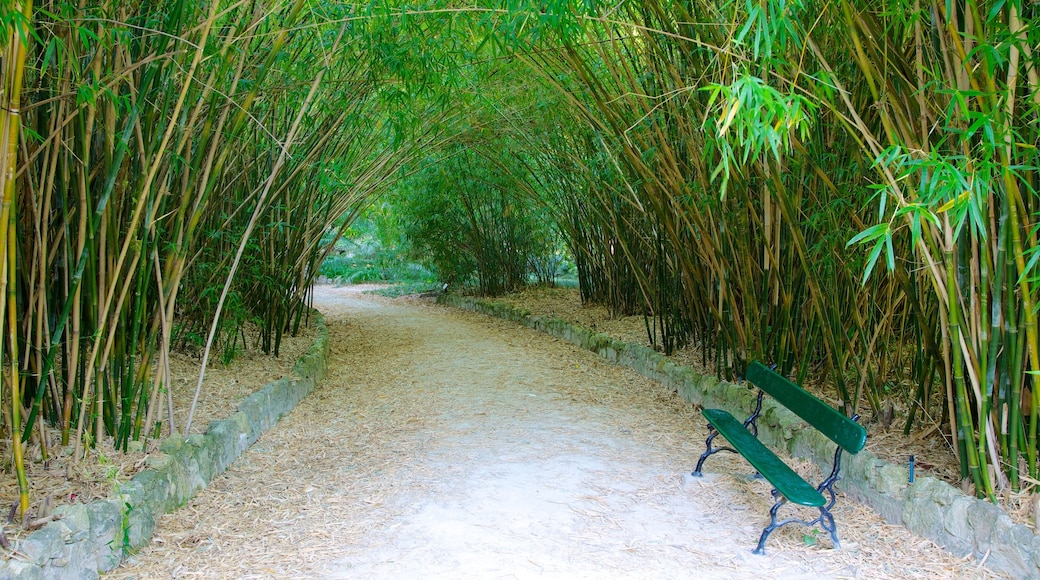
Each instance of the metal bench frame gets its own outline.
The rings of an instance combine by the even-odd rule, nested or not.
[[[820,496],[820,501],[801,501],[796,503],[819,509],[819,515],[810,521],[794,517],[781,520],[777,517],[780,508],[790,501],[775,486],[771,492],[774,502],[770,510],[770,523],[763,530],[753,554],[765,555],[765,543],[773,531],[788,524],[798,524],[809,527],[818,525],[830,535],[834,548],[840,548],[835,521],[831,511],[836,502],[836,494],[832,486],[840,479],[841,458],[844,451],[856,454],[865,444],[866,432],[857,422],[860,416],[854,415],[850,420],[833,409],[765,366],[755,362],[749,368],[748,376],[766,373],[780,378],[792,388],[802,391],[798,396],[825,406],[842,419],[849,422],[862,432],[859,442],[850,443],[813,425],[837,444],[830,474],[814,488]],[[732,416],[727,412],[715,409],[705,409],[703,413],[708,420],[709,434],[705,442],[706,450],[700,457],[692,474],[695,478],[702,476],[702,467],[707,458],[721,451],[726,451],[739,454],[750,460],[750,458],[731,446],[714,446],[714,439],[722,433],[712,424],[712,414]],[[764,396],[766,392],[762,386],[755,383],[758,388],[755,410],[741,423],[757,440],[758,434],[757,420],[761,416]],[[783,405],[811,424],[816,422],[803,410],[796,409]],[[776,486],[768,474],[762,474],[760,469],[754,476],[764,477]],[[755,450],[760,453],[764,451],[775,456],[769,449],[763,447]],[[799,475],[790,473],[808,485]]]

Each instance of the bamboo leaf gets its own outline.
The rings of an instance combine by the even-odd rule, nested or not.
[[[936,213],[943,213],[952,209],[956,206],[962,206],[971,197],[971,191],[965,190],[955,198],[951,199],[945,203],[936,210]]]
[[[864,230],[849,240],[844,246],[847,248],[855,244],[872,242],[889,234],[890,225],[887,223],[879,223]]]
[[[875,244],[867,258],[867,263],[862,277],[861,284],[865,285],[877,262],[881,252],[885,245],[884,239],[880,239]]]

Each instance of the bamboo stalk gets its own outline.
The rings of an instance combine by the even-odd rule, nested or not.
[[[26,43],[33,12],[31,0],[15,1],[6,17],[14,19],[20,16],[23,20],[2,23],[8,40],[3,61],[5,66],[0,107],[0,188],[3,197],[0,209],[0,248],[4,249],[0,291],[4,295],[3,310],[0,314],[0,335],[5,335],[2,326],[6,321],[6,339],[9,349],[6,358],[0,345],[0,361],[10,365],[8,390],[11,404],[10,425],[13,458],[19,490],[19,510],[24,516],[29,511],[29,494],[21,436],[21,398],[19,374],[15,262],[16,256],[15,248],[17,236],[15,225],[15,177],[17,170],[22,85],[26,55]]]

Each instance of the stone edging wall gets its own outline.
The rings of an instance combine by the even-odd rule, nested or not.
[[[915,534],[932,540],[957,556],[973,555],[992,571],[1015,578],[1040,579],[1040,539],[1026,526],[1013,523],[1005,511],[990,502],[970,497],[945,482],[929,476],[917,476],[913,485],[908,482],[908,467],[892,464],[877,458],[866,450],[854,456],[844,455],[840,486],[848,495],[870,506],[890,523],[903,525]],[[656,380],[673,389],[687,401],[704,406],[723,408],[738,416],[747,416],[754,407],[755,394],[748,388],[694,372],[690,367],[679,365],[646,346],[622,342],[607,335],[576,326],[557,318],[536,316],[503,303],[442,294],[438,299],[440,303],[514,321],[580,346],[618,364],[630,367],[643,376]],[[793,456],[811,459],[828,472],[833,458],[834,444],[815,430],[799,428],[799,418],[767,397],[763,406],[763,415],[759,422],[761,438],[771,445],[788,450]]]
[[[179,507],[229,466],[254,442],[317,386],[326,373],[329,348],[328,330],[320,313],[312,311],[318,331],[318,338],[303,357],[294,364],[292,378],[285,378],[269,383],[242,401],[230,418],[210,422],[206,434],[172,435],[160,444],[161,455],[148,459],[148,468],[138,474],[107,499],[84,504],[58,506],[53,512],[55,520],[21,540],[13,542],[11,558],[0,562],[0,578],[34,579],[98,578],[100,573],[110,571],[119,565],[129,550],[145,545],[153,534],[158,517]]]

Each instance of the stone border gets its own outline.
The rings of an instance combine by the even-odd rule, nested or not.
[[[312,310],[319,337],[293,368],[294,379],[285,378],[269,383],[243,400],[230,418],[210,422],[206,434],[172,435],[160,444],[163,454],[148,459],[148,468],[139,473],[113,496],[86,504],[58,506],[53,512],[55,520],[21,540],[13,542],[14,557],[0,563],[0,578],[33,579],[94,578],[117,567],[130,550],[143,546],[151,539],[159,515],[174,511],[233,463],[244,451],[317,386],[326,373],[329,348],[328,330],[320,313]]]
[[[992,571],[1015,578],[1040,579],[1040,539],[1026,526],[1013,523],[1005,511],[992,503],[965,495],[961,491],[934,477],[918,476],[913,484],[908,483],[908,467],[892,464],[877,458],[866,450],[845,458],[840,487],[850,496],[873,508],[888,522],[904,526],[915,534],[930,539],[958,557],[972,555]],[[612,362],[625,366],[674,390],[688,402],[704,406],[724,408],[737,416],[750,414],[755,402],[754,393],[745,387],[694,372],[690,367],[678,364],[646,346],[623,342],[554,317],[532,316],[530,312],[503,303],[448,294],[438,298],[439,303],[513,321],[580,346]],[[760,435],[768,444],[786,449],[794,456],[811,459],[826,472],[832,467],[834,444],[816,430],[799,428],[798,417],[767,397],[759,423]]]

